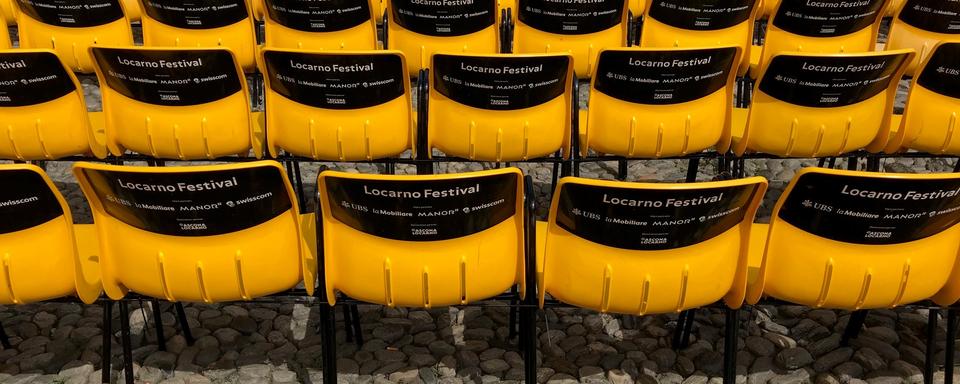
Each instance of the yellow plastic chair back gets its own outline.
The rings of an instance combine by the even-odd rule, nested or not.
[[[899,129],[887,152],[893,152],[901,148],[912,149],[933,154],[960,154],[960,141],[954,137],[960,111],[960,66],[956,60],[960,55],[960,42],[939,43],[920,67],[919,73],[913,80]]]
[[[652,158],[681,156],[715,147],[721,152],[728,150],[731,139],[731,120],[733,100],[733,86],[741,56],[740,47],[728,46],[715,48],[689,49],[615,49],[600,51],[596,72],[592,76],[586,129],[580,132],[582,153],[593,148],[596,152],[638,158]]]
[[[31,49],[52,49],[73,72],[93,73],[94,65],[88,49],[92,46],[132,46],[134,42],[129,21],[126,17],[120,0],[75,0],[68,3],[57,3],[52,7],[35,6],[33,0],[14,0],[18,8],[17,19],[20,47]],[[90,9],[90,5],[97,6]]]
[[[82,88],[72,73],[51,50],[14,49],[0,51],[0,118],[4,122],[0,127],[0,159],[25,161],[34,160],[51,160],[69,156],[87,154],[102,158],[107,156],[102,127],[93,128],[89,119]]]
[[[11,48],[11,40],[9,35],[8,22],[4,18],[0,18],[0,49],[7,49]],[[0,0],[1,5],[4,0]]]
[[[121,0],[124,9],[126,14],[127,18],[132,22],[141,20],[141,8],[138,0]]]
[[[92,209],[102,251],[100,260],[104,289],[110,299],[119,300],[129,291],[170,301],[211,302],[247,300],[291,289],[305,280],[307,292],[313,292],[316,263],[302,242],[298,209],[294,193],[282,167],[272,160],[222,165],[163,167],[118,166],[80,162],[75,164],[74,173]]]
[[[767,186],[766,178],[758,177],[727,181],[677,184],[669,183],[631,183],[566,177],[560,181],[553,199],[545,239],[544,260],[537,260],[541,306],[546,294],[566,303],[603,312],[643,315],[657,313],[677,312],[710,304],[723,298],[732,309],[742,305],[746,284],[747,258],[751,224]]]
[[[420,69],[429,68],[432,54],[439,52],[490,54],[499,52],[500,44],[499,28],[500,14],[496,0],[478,0],[467,2],[424,1],[406,0],[387,0],[387,35],[386,48],[402,51],[406,59],[411,76],[416,76]]]
[[[519,169],[510,168],[468,173],[423,176],[369,175],[324,171],[318,177],[319,200],[322,213],[323,254],[327,297],[331,305],[335,303],[337,290],[357,300],[395,307],[420,307],[427,308],[471,303],[500,294],[517,284],[524,290],[525,251],[523,196],[523,177]]]
[[[947,284],[960,246],[960,174],[899,174],[844,171],[820,168],[805,168],[798,172],[776,204],[772,217],[758,280],[749,286],[747,301],[754,304],[763,294],[805,306],[855,310],[893,307],[929,298]]]
[[[225,47],[231,49],[246,72],[253,72],[256,67],[256,38],[251,8],[248,0],[209,0],[198,3],[185,3],[181,0],[139,0],[143,8],[142,23],[144,47],[169,47],[202,48]]]
[[[262,21],[265,20],[265,11],[264,4],[265,0],[246,0],[248,3],[253,15],[254,19],[258,21]]]
[[[852,2],[845,0],[826,0],[813,2],[797,1],[777,1],[778,5],[767,26],[766,38],[758,64],[760,68],[768,64],[771,58],[777,54],[785,52],[826,53],[857,53],[875,50],[880,26],[886,7],[890,0],[865,0],[861,2]]]
[[[267,143],[271,156],[276,157],[281,151],[318,160],[341,161],[371,160],[395,156],[411,148],[414,127],[408,74],[402,54],[398,51],[338,51],[316,52],[293,50],[265,49],[262,60],[266,83],[266,101]]]
[[[376,12],[372,6],[373,2],[379,4],[379,0],[345,0],[310,2],[295,0],[264,0],[266,11],[264,20],[265,40],[266,47],[319,50],[372,50],[377,48]]]
[[[15,25],[17,22],[18,7],[15,4],[16,0],[0,0],[0,16],[2,16],[3,21],[8,25]]]
[[[810,55],[787,53],[776,55],[762,73],[753,93],[753,99],[743,135],[733,149],[738,156],[748,150],[788,157],[807,157],[834,156],[861,149],[873,152],[881,151],[887,144],[892,109],[898,84],[906,65],[914,54],[912,50],[901,50],[858,54]]]
[[[562,150],[565,157],[569,155],[571,128],[571,116],[575,107],[572,103],[573,58],[568,54],[522,55],[467,55],[435,54],[433,58],[429,95],[427,131],[427,151],[437,148],[450,156],[482,161],[515,161],[540,158]]]
[[[762,8],[761,12],[758,16],[759,19],[768,19],[776,12],[777,4],[780,0],[761,0]]]
[[[108,147],[113,154],[118,156],[129,150],[158,158],[181,159],[209,159],[233,155],[247,155],[252,146],[255,156],[260,157],[262,150],[262,139],[254,133],[245,79],[231,51],[223,48],[198,49],[176,48],[92,48],[97,61],[97,73],[100,80]]]
[[[95,234],[91,231],[75,231],[69,207],[53,183],[39,167],[27,164],[2,164],[0,170],[0,210],[0,304],[9,305],[30,303],[68,296],[77,296],[85,303],[93,303],[101,293],[98,257],[95,247],[80,246],[75,238]],[[95,239],[83,238],[79,244],[95,243]]]
[[[588,2],[560,2],[544,0],[519,0],[515,26],[513,51],[517,53],[533,54],[542,53],[569,53],[573,56],[575,73],[578,77],[585,78],[593,72],[598,53],[604,48],[626,47],[629,25],[628,14],[629,0],[600,0]]]
[[[912,48],[919,54],[908,66],[906,74],[912,77],[917,71],[919,66],[928,56],[938,42],[960,39],[960,3],[952,1],[918,0],[904,0],[892,20],[887,42],[886,49],[899,49]]]
[[[887,7],[884,16],[887,17],[894,17],[901,7],[902,7],[906,0],[891,0]]]

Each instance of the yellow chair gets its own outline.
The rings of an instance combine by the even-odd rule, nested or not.
[[[761,12],[758,16],[758,19],[769,19],[775,12],[778,4],[777,4],[779,0],[761,0]]]
[[[897,130],[886,149],[889,154],[902,149],[910,149],[934,154],[953,155],[960,154],[960,140],[955,140],[960,108],[960,95],[957,91],[960,87],[960,66],[956,66],[956,58],[960,56],[960,42],[944,42],[936,45],[924,61],[912,83],[903,116],[894,115],[891,128]]]
[[[437,148],[450,156],[482,161],[516,161],[540,158],[562,150],[564,157],[569,156],[572,114],[574,109],[572,89],[573,73],[573,57],[567,54],[521,55],[465,55],[437,54],[433,56],[426,127],[426,153],[430,154],[432,148]]]
[[[53,51],[47,50],[17,49],[13,50],[0,50],[0,101],[0,114],[3,118],[3,123],[0,127],[0,159],[25,161],[36,160],[51,160],[74,155],[91,155],[101,158],[107,156],[103,128],[99,118],[96,125],[91,125],[84,99],[83,90],[71,71],[61,62]]]
[[[0,0],[0,16],[2,16],[3,21],[8,25],[15,25],[17,21],[16,19],[17,17],[18,9],[15,4],[16,0]]]
[[[327,299],[331,305],[335,304],[337,290],[357,300],[394,307],[416,307],[427,308],[468,304],[503,293],[513,286],[525,287],[524,180],[519,168],[510,168],[458,174],[418,176],[368,175],[323,171],[318,178],[319,201],[322,213],[322,244]]]
[[[886,9],[884,16],[887,17],[894,17],[901,7],[902,7],[906,0],[891,0]]]
[[[378,48],[376,20],[376,11],[372,6],[375,1],[367,0],[347,0],[316,2],[309,2],[282,0],[265,0],[266,15],[264,25],[267,47],[280,48],[320,50],[372,50]]]
[[[638,18],[645,14],[645,10],[647,9],[647,4],[649,0],[629,0],[629,9],[632,14],[634,18]]]
[[[141,9],[138,0],[121,0],[123,7],[128,19],[132,22],[137,22],[141,20]]]
[[[410,83],[402,54],[398,51],[337,51],[317,52],[294,50],[264,49],[262,61],[266,82],[266,107],[267,144],[271,156],[277,157],[281,150],[294,155],[318,160],[341,161],[371,160],[395,156],[411,148],[414,123],[411,101]]]
[[[653,158],[682,156],[714,147],[725,153],[731,142],[731,120],[735,77],[741,56],[740,47],[728,46],[715,48],[683,49],[609,49],[600,51],[597,67],[592,77],[586,123],[580,130],[580,150],[585,157],[589,149],[602,153],[634,158]]]
[[[499,29],[500,13],[496,0],[479,0],[468,2],[415,2],[411,0],[387,0],[387,14],[385,48],[403,51],[411,76],[417,76],[421,69],[429,68],[432,55],[437,52],[492,54],[499,52],[501,38]]]
[[[265,6],[264,2],[267,0],[246,0],[249,4],[251,10],[253,14],[254,19],[260,21],[265,20]]]
[[[0,168],[0,185],[4,186],[0,191],[0,304],[6,305],[25,304],[68,296],[76,296],[86,303],[91,304],[99,297],[101,290],[96,233],[92,225],[74,225],[68,205],[53,183],[39,167],[27,164],[2,164]]]
[[[120,300],[130,291],[170,301],[212,302],[247,300],[291,289],[304,282],[308,294],[313,293],[316,262],[309,244],[310,237],[301,235],[301,226],[314,220],[312,215],[300,215],[293,190],[282,167],[273,160],[222,165],[166,167],[119,166],[79,162],[74,165],[74,173],[92,209],[101,248],[100,260],[104,290],[111,299]]]
[[[605,48],[626,47],[630,21],[628,15],[629,0],[600,0],[593,2],[578,2],[572,3],[541,0],[520,0],[516,14],[516,21],[514,33],[514,52],[527,54],[546,53],[569,53],[573,57],[576,76],[583,78],[589,76],[593,71],[599,51]]]
[[[761,237],[756,243],[758,256],[748,287],[747,303],[754,304],[764,295],[811,307],[853,310],[894,307],[930,298],[942,290],[946,293],[938,302],[945,305],[956,301],[958,281],[950,272],[956,273],[957,255],[960,248],[960,194],[960,174],[899,174],[844,171],[821,168],[804,168],[797,173],[776,205],[769,225],[757,224],[752,233]]]
[[[887,144],[891,119],[890,113],[895,99],[898,83],[906,65],[914,55],[913,50],[901,50],[855,54],[815,54],[782,53],[774,57],[761,75],[755,87],[751,109],[734,109],[734,154],[741,155],[748,150],[787,157],[811,157],[834,156],[862,149],[874,152],[881,151]]]
[[[11,40],[9,34],[8,24],[12,24],[0,16],[0,49],[11,49]],[[0,4],[2,4],[3,0],[0,0]]]
[[[938,42],[960,39],[960,15],[960,4],[950,1],[913,0],[902,0],[902,4],[898,9],[892,20],[886,46],[890,50],[909,48],[916,50],[918,55],[909,65],[906,72],[907,76],[913,76],[921,63],[925,60]],[[947,16],[951,14],[956,16]]]
[[[246,0],[224,0],[213,3],[200,3],[195,5],[185,6],[182,0],[139,0],[143,10],[141,19],[144,47],[191,47],[202,48],[225,47],[231,49],[246,72],[253,72],[256,67],[256,37],[250,2]]]
[[[105,121],[107,146],[114,155],[120,156],[128,150],[158,158],[179,159],[207,159],[235,155],[247,155],[252,146],[255,157],[262,155],[262,132],[255,131],[249,110],[249,99],[244,76],[231,51],[224,48],[195,49],[179,48],[139,48],[91,48],[97,61],[97,73],[100,81]]]
[[[31,49],[52,49],[73,72],[92,73],[95,67],[89,52],[90,46],[132,46],[134,42],[129,21],[126,17],[120,0],[97,1],[96,4],[103,5],[93,10],[81,7],[70,7],[66,9],[39,7],[22,0],[16,0],[20,47]],[[77,3],[86,3],[91,1],[85,0]]]

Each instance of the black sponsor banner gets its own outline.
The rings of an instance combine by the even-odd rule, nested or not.
[[[392,16],[395,22],[404,28],[417,33],[432,36],[460,36],[481,31],[495,24],[496,20],[497,3],[493,0],[390,0]]]
[[[273,20],[288,28],[308,32],[333,32],[348,29],[370,21],[371,17],[368,0],[265,0],[265,5],[268,16]]]
[[[725,87],[736,58],[737,48],[725,48],[686,50],[640,51],[628,50],[610,50],[601,52],[598,63],[597,76],[594,83],[597,91],[619,99],[643,104],[662,105],[682,103],[696,100],[711,94]]]
[[[46,183],[41,175],[36,172],[28,170],[2,170],[0,174],[0,199],[0,234],[10,233],[30,228],[47,222],[63,215],[63,210],[54,193]]]
[[[20,10],[32,18],[47,24],[61,27],[74,28],[92,27],[107,24],[123,18],[124,14],[118,0],[17,0]]]
[[[194,1],[172,0],[141,0],[145,13],[151,18],[164,24],[183,29],[206,29],[223,27],[234,24],[248,18],[248,12],[244,0],[208,0]]]
[[[113,89],[126,96],[145,103],[172,106],[196,105],[222,99],[240,91],[242,87],[234,62],[227,50],[152,50],[93,48],[93,54],[103,72],[107,84]]]
[[[758,184],[692,190],[633,189],[595,186],[572,183],[565,183],[560,191],[556,220],[560,227],[579,237],[597,243],[618,248],[637,250],[660,250],[678,248],[703,242],[721,234],[742,222],[752,199],[758,188]]]
[[[10,51],[0,54],[0,107],[15,107],[39,104],[57,99],[76,91],[76,87],[72,80],[55,54],[50,52],[25,52]]]
[[[760,82],[759,90],[780,100],[801,106],[825,108],[851,105],[868,99],[886,90],[891,81],[899,81],[893,77],[908,57],[907,53],[870,56],[839,57],[841,56],[777,56],[773,58]]]
[[[960,59],[960,43],[942,43],[933,53],[930,57],[928,63],[923,71],[919,76],[917,80],[918,84],[939,94],[960,99]]]
[[[649,16],[663,23],[680,29],[706,31],[728,28],[739,24],[749,19],[757,0],[655,0],[650,5]]]
[[[296,102],[320,108],[337,109],[351,109],[371,107],[396,99],[404,94],[404,83],[407,77],[400,56],[392,54],[341,54],[337,55],[271,51],[267,51],[264,55],[267,76],[274,91]]]
[[[567,78],[570,58],[566,56],[537,56],[533,57],[513,56],[484,57],[478,56],[463,56],[436,54],[433,58],[433,85],[439,93],[460,103],[476,108],[496,110],[512,110],[532,107],[554,99],[563,94],[567,86]]]
[[[136,228],[159,234],[179,236],[205,236],[225,234],[250,228],[266,222],[291,209],[292,204],[279,170],[272,167],[257,167],[246,169],[175,173],[146,173],[84,169],[83,173],[89,181],[94,193],[108,215]]]
[[[329,208],[335,219],[357,230],[376,236],[390,239],[408,241],[431,241],[452,239],[470,235],[491,228],[516,214],[518,174],[505,174],[449,180],[417,181],[362,180],[334,177],[325,177]]]
[[[952,0],[948,1],[938,0],[907,0],[905,5],[897,17],[907,24],[920,29],[936,33],[949,34],[960,34],[960,2]]]
[[[804,36],[821,37],[832,37],[850,34],[871,26],[882,14],[883,0],[786,0],[780,2],[779,9],[773,19],[773,25],[785,31]]]
[[[539,30],[557,34],[570,35],[588,34],[606,30],[619,24],[622,20],[624,9],[624,0],[520,0],[518,17],[521,22]]]
[[[843,176],[808,172],[800,177],[778,213],[778,217],[796,227],[823,238],[850,243],[874,245],[895,244],[919,240],[939,233],[960,222],[960,179],[901,179]]]

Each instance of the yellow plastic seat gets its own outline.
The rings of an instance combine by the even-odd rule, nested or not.
[[[565,157],[569,155],[572,113],[575,107],[572,102],[573,58],[568,54],[519,55],[467,55],[435,54],[433,58],[429,95],[427,128],[427,154],[435,147],[449,156],[482,161],[516,161],[540,158],[562,150]]]
[[[214,3],[210,2],[195,4],[187,4],[179,0],[140,0],[143,10],[141,21],[143,33],[143,45],[149,47],[167,47],[202,48],[225,47],[231,49],[246,72],[253,72],[256,68],[256,38],[250,2],[246,0],[220,0]]]
[[[742,51],[738,47],[728,46],[713,48],[691,49],[609,49],[600,52],[596,71],[593,75],[585,128],[580,131],[580,148],[585,156],[590,148],[597,152],[635,158],[653,158],[681,156],[713,148],[725,153],[731,142],[731,108],[733,104],[733,87]]]
[[[92,225],[74,225],[68,205],[53,183],[39,167],[27,164],[1,164],[0,169],[0,185],[4,186],[0,191],[0,305],[25,304],[69,296],[76,296],[86,303],[92,303],[100,296],[101,289],[95,233],[89,230]]]
[[[525,249],[523,193],[524,181],[519,168],[509,168],[468,173],[419,176],[371,175],[324,171],[318,177],[319,204],[322,212],[323,255],[327,297],[331,305],[335,304],[337,290],[357,300],[394,307],[416,307],[427,308],[471,303],[500,294],[517,284],[524,293]]]
[[[834,156],[862,149],[878,153],[888,144],[890,116],[900,78],[906,65],[915,53],[911,50],[853,54],[811,54],[784,53],[776,56],[762,73],[753,93],[753,100],[743,128],[733,128],[733,132],[743,132],[742,136],[734,135],[734,153],[740,155],[748,151],[760,152],[786,157],[809,157]]]
[[[15,4],[16,0],[0,0],[0,16],[2,16],[3,21],[8,25],[15,25],[17,21],[18,8]]]
[[[279,48],[320,50],[370,50],[377,49],[377,32],[376,25],[377,11],[373,6],[374,2],[379,4],[379,0],[345,0],[314,2],[283,0],[265,0],[266,15],[264,20],[265,42],[266,47]]]
[[[894,17],[896,14],[906,1],[907,0],[890,0],[890,1],[885,11],[884,17]]]
[[[960,140],[955,139],[956,130],[960,111],[960,79],[960,65],[957,65],[957,57],[960,57],[960,42],[945,42],[936,45],[921,66],[911,85],[903,116],[898,120],[895,139],[890,142],[886,152],[894,152],[902,148],[909,149],[935,154],[960,154]]]
[[[768,19],[774,14],[776,10],[777,4],[779,0],[761,0],[761,11],[759,15],[758,14],[758,19]]]
[[[265,20],[265,3],[264,5],[265,0],[245,0],[247,1],[252,12],[253,16],[255,20],[261,21]]]
[[[95,68],[89,50],[90,46],[130,46],[134,44],[130,24],[124,13],[120,0],[80,0],[71,2],[71,5],[82,5],[77,7],[63,5],[58,8],[37,7],[24,0],[14,0],[18,8],[17,17],[20,47],[31,49],[52,49],[73,72],[92,73]],[[88,3],[98,5],[93,9],[81,6]]]
[[[0,49],[10,49],[12,45],[11,42],[10,35],[9,37],[8,21],[1,17],[0,18]],[[4,0],[0,0],[1,5]]]
[[[265,49],[262,61],[266,82],[266,99],[267,145],[271,156],[276,157],[281,151],[318,160],[343,161],[370,160],[395,156],[411,148],[414,122],[408,74],[402,54],[398,51],[337,51],[317,52],[294,50]]]
[[[0,126],[0,159],[25,161],[34,160],[51,160],[74,155],[91,155],[101,158],[106,156],[105,138],[102,125],[93,126],[88,116],[82,88],[73,74],[58,58],[54,52],[49,50],[16,49],[0,51],[0,118],[4,122]]]
[[[411,76],[417,76],[421,69],[428,68],[433,54],[439,52],[485,54],[498,53],[500,48],[500,38],[498,25],[501,21],[497,0],[477,0],[469,2],[415,1],[411,0],[387,0],[387,22],[385,27],[387,31],[386,48],[403,52]]]
[[[137,22],[141,20],[141,8],[138,0],[121,0],[121,2],[128,19],[132,22]]]
[[[101,248],[100,260],[104,290],[111,299],[120,300],[130,291],[170,301],[211,302],[246,300],[291,289],[304,281],[307,292],[312,294],[315,282],[316,260],[301,232],[301,221],[294,192],[281,166],[272,160],[221,165],[164,167],[119,166],[79,162],[74,165],[74,173],[92,210]]]
[[[628,15],[629,0],[600,0],[592,2],[557,2],[542,0],[520,0],[516,14],[513,51],[517,53],[529,54],[548,53],[567,53],[572,54],[576,76],[586,79],[593,71],[598,53],[604,48],[626,47],[630,21]]]
[[[806,306],[852,310],[894,307],[929,298],[946,286],[960,287],[956,278],[948,279],[956,263],[960,239],[960,174],[901,174],[848,171],[811,167],[799,170],[775,206],[757,278],[748,288],[747,302],[754,304],[764,295]]]
[[[638,18],[645,14],[647,7],[648,0],[629,0],[629,9],[632,14],[634,18]]]
[[[543,258],[537,262],[540,300],[542,306],[545,293],[565,303],[602,312],[643,315],[647,314],[677,312],[710,304],[722,299],[732,308],[739,308],[743,301],[746,287],[748,253],[751,224],[767,186],[766,178],[758,177],[726,181],[694,183],[635,183],[566,177],[560,181],[552,202],[546,233],[537,243],[545,242]]]
[[[102,95],[107,145],[112,154],[119,156],[128,150],[158,158],[177,159],[207,159],[235,155],[247,155],[252,147],[255,157],[262,155],[262,132],[256,132],[249,111],[249,99],[244,76],[231,51],[224,48],[195,49],[179,48],[138,48],[93,48]]]
[[[888,50],[911,48],[918,52],[917,56],[909,65],[906,72],[907,76],[913,76],[917,71],[921,63],[925,61],[934,47],[941,41],[960,40],[960,3],[951,1],[915,0],[902,0],[902,4],[898,9],[892,20],[886,46]]]

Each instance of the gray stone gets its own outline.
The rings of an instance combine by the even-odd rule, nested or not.
[[[562,373],[556,373],[550,377],[546,382],[548,384],[575,384],[579,383],[578,380],[568,374]]]
[[[373,336],[376,338],[381,339],[388,343],[392,343],[400,339],[405,334],[405,330],[402,326],[387,324],[389,325],[382,325],[374,328],[373,332]]]
[[[429,350],[436,356],[443,356],[450,355],[456,352],[456,348],[448,343],[442,340],[436,340],[429,343],[428,346]]]
[[[164,370],[172,370],[175,368],[178,356],[173,353],[165,351],[158,351],[149,355],[144,361],[143,365],[155,367]]]
[[[231,322],[230,327],[244,334],[248,335],[258,331],[258,326],[257,322],[253,319],[247,316],[240,316],[234,317]]]
[[[791,371],[784,375],[779,375],[770,379],[768,384],[808,384],[812,383],[811,378],[810,372],[804,369],[797,369],[792,371]]]
[[[604,371],[600,367],[592,366],[585,366],[580,368],[578,372],[581,382],[587,383],[588,382],[594,382],[601,381],[605,378]]]
[[[655,362],[658,367],[662,367],[666,369],[673,367],[676,362],[677,358],[677,353],[671,349],[667,348],[661,348],[649,354],[648,355],[649,359]]]
[[[684,376],[689,376],[695,372],[696,368],[692,360],[685,356],[682,355],[677,357],[675,366],[678,373]],[[664,369],[669,369],[669,367],[664,367]]]
[[[907,383],[912,384],[923,383],[923,371],[915,366],[902,360],[897,360],[889,364],[891,369],[901,375]]]
[[[33,321],[40,329],[47,329],[52,327],[57,321],[57,316],[53,314],[43,311],[34,314]]]
[[[50,339],[44,336],[35,336],[22,341],[18,346],[17,344],[17,349],[21,351],[21,352],[37,348],[45,347],[50,341]]]
[[[480,367],[483,372],[493,374],[498,374],[507,370],[510,368],[510,365],[505,361],[501,359],[493,359],[480,362]]]
[[[807,317],[817,322],[826,327],[831,328],[837,321],[837,317],[836,312],[832,310],[822,309],[816,309],[808,312]]]
[[[695,372],[690,376],[685,379],[681,384],[706,384],[709,379],[701,372]]]
[[[747,376],[747,384],[764,384],[768,382],[768,380],[776,375],[774,371],[773,361],[771,357],[762,356],[755,359],[749,370]]]
[[[849,361],[853,354],[853,349],[848,347],[837,349],[823,355],[816,360],[813,365],[814,370],[819,373],[826,372],[832,369],[836,366],[844,362]]]
[[[864,336],[871,337],[888,344],[894,345],[900,343],[900,337],[894,329],[883,326],[877,326],[873,327],[870,327],[863,330],[862,335]]]
[[[797,347],[783,350],[777,354],[776,361],[779,366],[785,369],[794,370],[808,365],[814,361],[812,357],[808,351],[802,348]]]
[[[768,332],[763,334],[764,338],[770,341],[779,349],[784,349],[796,347],[797,345],[796,341],[792,338],[788,336],[778,333]]]
[[[382,362],[387,363],[400,362],[405,361],[406,357],[402,351],[384,349],[379,351],[374,352],[376,359]]]
[[[435,357],[429,354],[414,354],[409,357],[408,361],[410,365],[420,367],[426,366],[430,366],[436,364],[437,360]]]
[[[695,358],[695,365],[702,371],[708,375],[713,376],[718,376],[722,375],[723,365],[723,356],[721,353],[714,351],[706,351]]]
[[[745,347],[756,356],[772,356],[776,352],[776,348],[774,344],[770,341],[762,337],[754,336],[748,336],[745,341]]]
[[[862,377],[864,372],[863,368],[855,362],[849,361],[840,364],[833,368],[833,373],[837,375],[841,382],[847,382],[851,379],[858,379]]]
[[[840,347],[841,335],[839,334],[833,334],[831,335],[817,340],[807,345],[806,348],[814,357],[819,357],[831,351],[835,350]]]
[[[498,348],[491,348],[484,351],[479,354],[480,361],[483,361],[501,358],[505,352],[505,350]]]
[[[864,335],[861,335],[851,341],[851,345],[857,347],[864,347],[872,349],[886,361],[900,360],[900,353],[891,345],[872,337]]]
[[[277,369],[279,370],[274,370],[271,374],[273,384],[291,384],[297,382],[297,373],[287,370]]]
[[[237,340],[241,335],[239,331],[229,328],[221,328],[214,331],[213,335],[215,336],[218,341],[220,345],[226,346],[230,346],[236,344]]]
[[[853,360],[862,366],[867,371],[873,371],[882,369],[886,367],[886,363],[882,357],[875,351],[871,348],[865,347],[859,349],[853,356]]]

